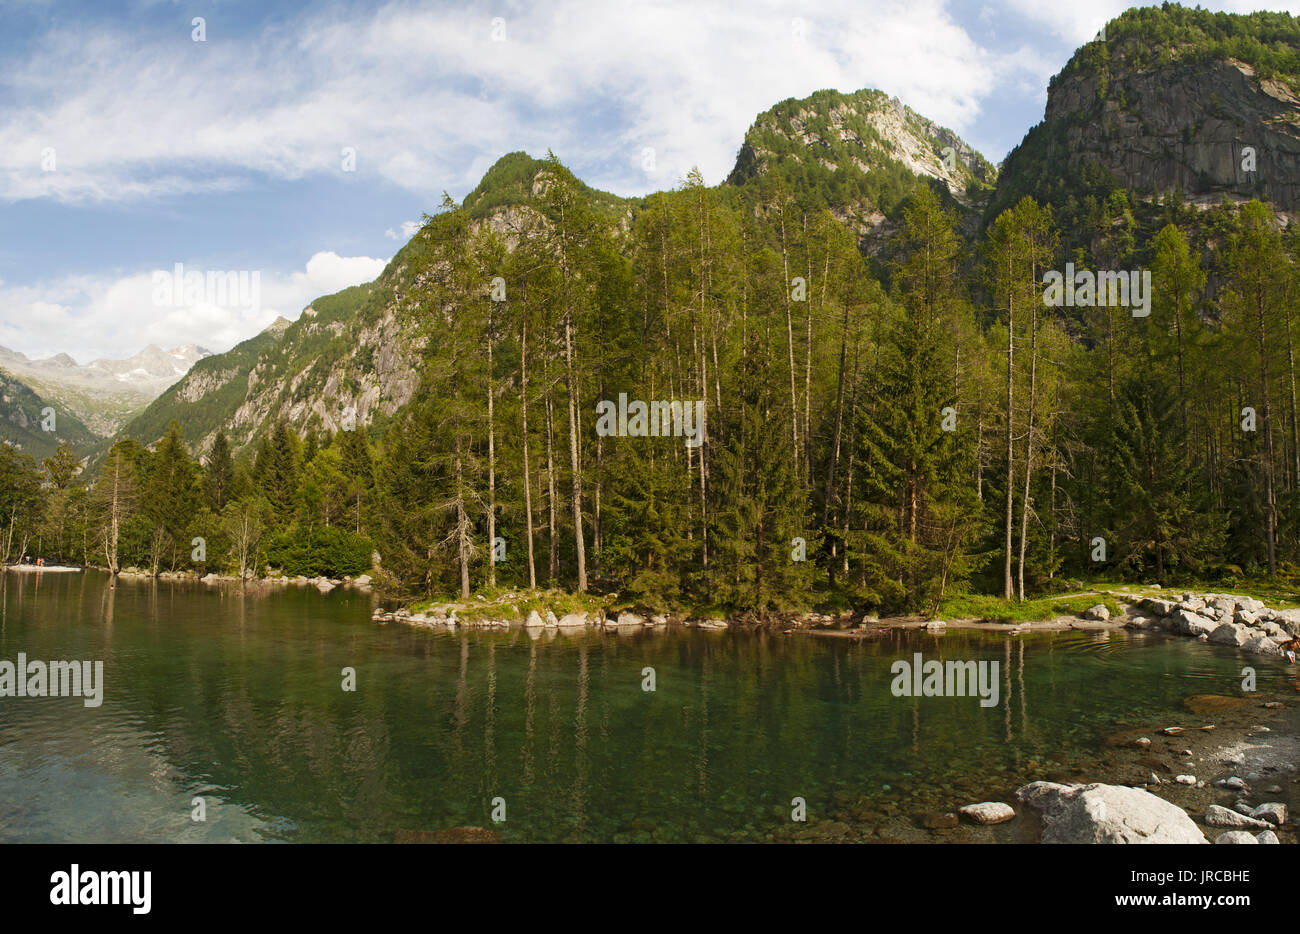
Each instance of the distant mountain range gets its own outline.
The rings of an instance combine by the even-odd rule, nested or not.
[[[192,344],[165,350],[152,345],[131,357],[120,360],[101,358],[81,365],[64,352],[45,359],[32,359],[23,353],[0,346],[0,440],[9,440],[35,456],[46,456],[64,439],[80,449],[113,435],[211,352]],[[54,432],[41,429],[41,411],[48,407],[55,410]]]

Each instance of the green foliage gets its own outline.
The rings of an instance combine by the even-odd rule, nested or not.
[[[310,529],[298,527],[271,536],[265,547],[265,563],[270,568],[280,570],[287,576],[325,577],[332,578],[361,575],[371,567],[373,544],[370,539],[334,526],[321,526]]]

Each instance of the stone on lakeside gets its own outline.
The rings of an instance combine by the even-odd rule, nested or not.
[[[1277,826],[1282,826],[1287,822],[1288,814],[1287,806],[1283,803],[1270,802],[1261,804],[1252,810],[1250,816],[1258,820],[1264,821]]]
[[[1270,827],[1267,822],[1248,816],[1218,805],[1210,805],[1206,810],[1205,823],[1215,827],[1229,828],[1247,830],[1265,830]]]
[[[1209,641],[1213,643],[1235,646],[1241,646],[1252,637],[1248,627],[1230,622],[1225,622],[1209,634]]]
[[[1143,789],[1097,783],[1082,785],[1066,785],[1049,782],[1035,782],[1017,789],[1016,799],[1042,812],[1042,843],[1205,843],[1206,839],[1188,815],[1180,808]]]
[[[976,823],[986,825],[1002,823],[1015,818],[1015,811],[1011,806],[1000,802],[982,802],[965,806],[959,809],[961,814]]]
[[[1270,656],[1277,656],[1281,654],[1278,644],[1274,639],[1266,635],[1256,635],[1240,646],[1241,650],[1248,653]]]

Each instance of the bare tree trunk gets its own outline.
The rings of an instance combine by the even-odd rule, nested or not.
[[[574,372],[574,356],[571,318],[566,314],[565,327],[566,384],[568,399],[569,444],[572,480],[572,504],[577,570],[577,591],[583,592],[587,591],[587,581],[584,531],[582,521],[582,477],[579,452],[576,376]]]
[[[585,592],[587,588],[587,579],[585,549],[585,538],[582,519],[582,475],[579,449],[578,420],[578,386],[576,372],[572,309],[569,292],[570,276],[565,214],[562,210],[560,218],[561,246],[560,256],[564,307],[563,311],[565,372],[568,412],[570,461],[572,484],[572,505],[578,592]]]
[[[527,324],[526,311],[521,331],[521,396],[523,471],[527,545],[529,586],[530,590],[536,589],[532,495],[530,468],[528,417]]]
[[[558,577],[557,522],[557,493],[554,464],[553,441],[553,404],[548,390],[546,397],[547,470],[548,489],[549,555],[549,585],[553,587]]]
[[[1300,423],[1297,411],[1297,393],[1295,367],[1295,359],[1291,325],[1291,309],[1288,303],[1285,312],[1285,316],[1290,404],[1291,438],[1293,461],[1292,488],[1300,487]]]
[[[793,455],[796,463],[800,463],[800,445],[798,428],[799,424],[796,388],[791,299],[791,281],[789,275],[789,268],[784,215],[785,209],[783,205],[782,210],[781,232],[782,238],[783,286],[785,302],[791,407]]]
[[[494,323],[491,309],[488,316],[487,353],[487,397],[489,472],[488,551],[489,566],[488,585],[493,589],[496,585],[496,536],[495,455],[494,391],[493,368]]]
[[[1021,521],[1018,566],[1018,597],[1021,602],[1025,600],[1024,585],[1024,570],[1027,540],[1028,517],[1031,487],[1036,395],[1036,369],[1038,316],[1037,305],[1033,304],[1031,314],[1031,354],[1030,385],[1027,424],[1025,464],[1025,472],[1021,510]]]
[[[469,556],[469,522],[465,506],[465,493],[463,479],[462,456],[462,443],[458,432],[456,443],[455,472],[456,496],[455,504],[456,522],[456,539],[461,588],[461,601],[468,601],[470,593]]]
[[[1005,516],[1004,581],[1004,599],[1010,600],[1013,596],[1012,559],[1013,502],[1014,472],[1013,430],[1014,372],[1014,286],[1010,275],[1012,263],[1010,252],[1008,252],[1008,331],[1006,395],[1006,493]]]
[[[1266,351],[1267,341],[1263,294],[1257,293],[1256,306],[1258,329],[1257,333],[1260,356],[1260,373],[1265,433],[1266,481],[1267,544],[1268,563],[1270,576],[1276,575],[1276,506],[1274,449]]]

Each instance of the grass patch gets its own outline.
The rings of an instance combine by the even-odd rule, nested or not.
[[[944,599],[937,614],[939,619],[981,619],[990,621],[1011,623],[1041,621],[1064,615],[1080,615],[1086,610],[1100,603],[1106,606],[1112,616],[1121,615],[1122,608],[1116,599],[1095,594],[1067,597],[1052,595],[1027,600],[1023,602],[985,595],[961,594]]]
[[[1215,580],[1180,581],[1157,588],[1148,585],[1109,580],[1099,581],[1071,581],[1068,590],[1061,594],[1038,596],[1021,602],[990,595],[970,594],[954,594],[944,600],[935,617],[941,619],[983,619],[1002,622],[1027,622],[1044,620],[1063,615],[1077,615],[1099,603],[1105,605],[1113,617],[1122,613],[1122,594],[1149,596],[1176,602],[1186,593],[1193,594],[1220,593],[1252,597],[1263,602],[1272,609],[1300,608],[1300,594],[1293,583],[1282,580],[1231,578]]]

